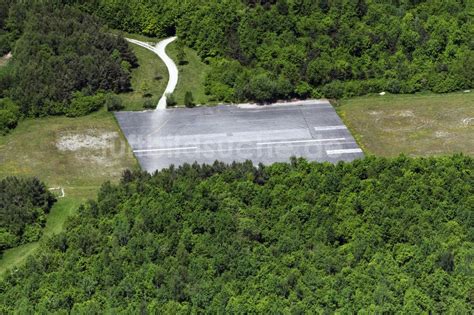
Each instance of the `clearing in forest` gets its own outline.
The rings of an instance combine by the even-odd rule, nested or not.
[[[339,113],[365,152],[381,156],[396,156],[402,153],[412,156],[421,156],[442,155],[462,152],[469,155],[474,155],[474,93],[465,93],[412,95],[393,95],[361,97],[341,101],[341,105],[337,109]]]

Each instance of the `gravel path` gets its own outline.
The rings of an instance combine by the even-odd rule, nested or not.
[[[160,57],[167,67],[169,75],[169,79],[164,93],[160,99],[157,105],[156,109],[166,109],[166,94],[173,93],[177,84],[178,80],[178,70],[176,65],[172,59],[167,55],[165,50],[167,45],[174,41],[178,37],[171,37],[158,42],[155,46],[151,43],[143,42],[135,39],[125,38],[129,42],[140,46],[150,50],[156,54]]]

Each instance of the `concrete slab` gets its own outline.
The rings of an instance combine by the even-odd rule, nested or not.
[[[364,155],[331,105],[326,101],[316,101],[307,101],[296,104],[282,104],[266,106],[244,106],[222,105],[214,107],[202,107],[190,109],[180,108],[142,112],[116,112],[116,117],[124,133],[143,169],[150,172],[168,167],[172,164],[177,165],[194,162],[211,164],[216,160],[227,162],[251,160],[255,163],[271,164],[275,162],[288,162],[291,156],[302,157],[312,161],[350,161]]]

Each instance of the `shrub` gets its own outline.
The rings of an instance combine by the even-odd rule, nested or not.
[[[463,79],[455,76],[449,75],[447,76],[440,76],[440,77],[437,82],[434,86],[433,88],[433,92],[438,93],[445,93],[454,91],[459,90],[463,85]]]
[[[124,107],[123,103],[121,98],[115,95],[111,94],[110,94],[106,96],[105,103],[106,107],[108,111],[118,111],[123,109]]]
[[[178,103],[177,102],[173,93],[167,93],[166,96],[166,105],[169,106],[174,106]]]
[[[11,111],[7,110],[0,109],[0,134],[5,135],[10,129],[14,129],[16,126],[18,119]]]
[[[185,94],[184,100],[185,106],[191,108],[195,106],[193,97],[192,92],[188,91]]]
[[[81,92],[76,92],[73,94],[73,98],[70,103],[66,110],[66,116],[71,117],[77,117],[86,115],[101,108],[105,102],[105,98],[104,94],[99,93],[99,94],[88,96],[83,95]]]
[[[344,95],[344,85],[341,81],[337,80],[335,80],[330,83],[323,86],[321,90],[324,97],[334,99],[339,99],[343,97]]]
[[[178,64],[181,65],[185,65],[189,62],[186,59],[186,53],[185,53],[183,44],[179,41],[178,40],[177,47],[177,54]]]
[[[298,84],[295,89],[295,92],[299,97],[304,99],[309,97],[312,93],[312,87],[306,82],[302,82]]]
[[[153,109],[157,106],[156,105],[153,101],[154,100],[149,99],[146,99],[143,105],[143,108],[146,109]]]
[[[206,95],[211,95],[212,99],[225,102],[230,102],[234,99],[235,91],[233,88],[223,83],[214,81],[210,82],[211,81],[206,81],[205,87],[205,91]]]
[[[7,98],[3,99],[0,99],[0,134],[4,135],[10,130],[15,128],[18,122],[20,114],[19,107],[11,100]]]

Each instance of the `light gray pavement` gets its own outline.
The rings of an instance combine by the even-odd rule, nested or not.
[[[166,109],[166,95],[169,93],[173,93],[178,81],[178,70],[176,65],[171,58],[167,55],[165,50],[167,45],[174,41],[178,37],[170,37],[159,42],[155,45],[137,40],[128,38],[125,38],[127,41],[145,48],[153,52],[158,55],[158,57],[162,59],[168,69],[169,77],[167,85],[165,91],[159,101],[156,108],[159,109]]]
[[[191,109],[181,108],[142,112],[116,112],[116,117],[124,133],[143,169],[150,172],[168,167],[172,164],[177,165],[194,162],[211,164],[216,160],[227,162],[251,160],[255,163],[271,164],[275,162],[288,162],[291,156],[302,157],[312,161],[350,161],[363,156],[362,152],[332,106],[326,101],[315,100],[297,105],[284,104],[265,106],[243,105],[245,106],[223,105],[212,107],[200,107]]]

